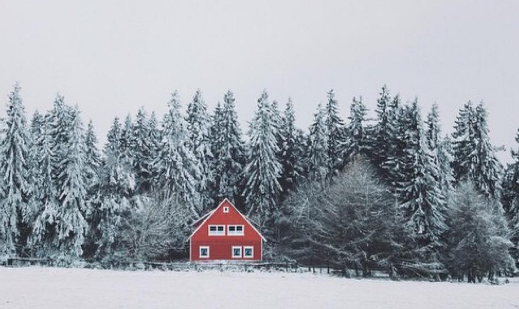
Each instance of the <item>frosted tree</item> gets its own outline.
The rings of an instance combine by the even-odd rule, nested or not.
[[[353,162],[355,159],[357,157],[364,152],[366,144],[366,132],[365,123],[368,109],[364,104],[361,97],[358,99],[354,97],[352,103],[350,107],[350,111],[349,122],[347,128],[347,135],[348,139],[345,143],[345,147],[344,162],[347,163]]]
[[[406,140],[407,121],[406,108],[402,105],[401,100],[399,95],[397,95],[387,104],[385,131],[384,135],[387,140],[379,147],[385,147],[386,150],[381,166],[383,173],[383,177],[393,188],[397,192],[401,189],[404,182],[408,181],[405,175],[404,169],[406,164],[405,160],[406,156],[407,138]]]
[[[346,138],[344,128],[344,122],[339,115],[338,102],[335,98],[335,94],[333,90],[328,91],[328,100],[325,109],[326,118],[325,116],[326,131],[328,135],[327,140],[328,144],[327,148],[328,158],[328,173],[327,177],[331,180],[331,177],[337,174],[339,170],[341,170],[344,164],[342,160],[343,146],[345,144]]]
[[[200,214],[196,211],[195,204],[197,200],[196,181],[200,172],[197,163],[196,158],[189,148],[188,145],[189,134],[187,128],[187,124],[181,113],[181,107],[177,92],[174,92],[169,103],[168,102],[169,109],[164,118],[163,125],[163,141],[157,157],[154,163],[157,174],[157,188],[161,193],[161,198],[166,199],[175,200],[183,204],[181,205],[172,205],[172,207],[184,207],[190,211],[190,217],[197,218]],[[179,218],[186,222],[192,218]]]
[[[282,188],[282,194],[285,195],[294,189],[303,172],[303,166],[300,159],[303,155],[302,142],[298,137],[299,133],[295,123],[295,116],[294,105],[291,99],[289,97],[279,128],[279,135],[281,136],[279,148],[280,148],[280,162],[282,166],[282,172],[279,181]]]
[[[34,164],[32,168],[32,177],[34,189],[30,204],[33,211],[32,222],[33,227],[29,242],[35,255],[39,257],[46,257],[55,256],[57,252],[57,239],[56,234],[57,214],[59,206],[58,198],[58,194],[53,175],[54,163],[53,140],[51,134],[50,116],[46,116],[38,119],[36,115],[33,119],[33,128],[39,123],[39,129],[32,132],[33,142],[32,153],[36,154],[33,160]]]
[[[306,167],[309,179],[324,182],[328,174],[328,134],[325,119],[325,111],[319,103],[312,125],[310,126],[310,130],[308,138],[308,152],[306,160]]]
[[[130,158],[127,157],[127,153],[122,146],[122,128],[118,118],[115,118],[107,136],[107,142],[104,148],[104,162],[101,174],[101,188],[100,195],[91,216],[92,237],[96,247],[96,256],[100,258],[113,257],[115,251],[120,248],[119,240],[124,222],[131,216],[135,203],[134,199],[136,187],[135,173]]]
[[[154,148],[153,139],[150,138],[151,133],[150,122],[147,113],[144,108],[140,108],[136,116],[135,122],[132,124],[131,135],[131,140],[130,142],[132,151],[131,151],[133,162],[134,171],[136,176],[136,190],[138,194],[144,194],[150,191],[152,183],[152,163],[154,159]]]
[[[475,109],[469,101],[460,112],[457,119],[454,133],[453,134],[453,146],[454,156],[453,167],[456,181],[468,180],[473,182],[475,186],[481,193],[490,198],[497,199],[500,195],[500,178],[502,171],[502,167],[496,156],[494,148],[490,142],[488,125],[487,120],[488,114],[482,102]]]
[[[0,133],[0,227],[0,253],[9,254],[15,254],[15,245],[18,243],[20,234],[20,228],[27,229],[27,227],[22,223],[27,222],[29,215],[29,210],[27,206],[31,194],[30,183],[30,178],[28,166],[30,160],[28,150],[30,143],[30,137],[26,122],[25,112],[20,92],[20,87],[17,83],[9,96],[9,101],[7,105],[7,114]]]
[[[89,191],[93,189],[99,185],[99,175],[101,164],[101,158],[97,144],[98,144],[98,140],[95,131],[94,126],[92,121],[89,121],[85,135],[85,163],[87,183],[87,187]]]
[[[57,212],[57,223],[56,227],[60,251],[65,257],[78,257],[82,255],[83,251],[82,247],[88,227],[85,217],[87,210],[87,175],[85,165],[86,161],[85,134],[78,109],[77,108],[71,110],[69,140],[64,145],[67,155],[62,158],[60,164],[63,168],[63,174],[60,175],[61,180],[58,188],[60,205]]]
[[[274,123],[275,119],[268,98],[268,93],[264,90],[258,101],[258,107],[255,116],[250,125],[250,142],[247,155],[247,164],[244,170],[244,174],[246,183],[244,193],[248,210],[248,214],[258,218],[260,223],[265,223],[276,208],[282,188],[278,181],[281,174],[282,167],[278,160],[277,154],[279,150],[277,144],[277,125]]]
[[[461,280],[466,276],[469,282],[481,281],[483,277],[494,278],[496,273],[515,269],[515,264],[509,253],[512,244],[508,237],[509,233],[501,205],[480,194],[472,183],[461,182],[449,210],[449,231],[447,235],[447,246],[446,263],[453,277]]]
[[[427,128],[426,130],[427,144],[433,156],[434,164],[438,166],[438,181],[440,185],[440,191],[446,200],[453,191],[453,172],[451,166],[452,161],[450,144],[450,140],[446,139],[442,139],[440,120],[438,109],[438,105],[434,104],[428,116],[426,123]]]
[[[240,185],[241,181],[241,176],[245,162],[245,155],[244,144],[242,140],[242,135],[235,107],[235,99],[233,93],[229,90],[224,96],[224,103],[220,115],[215,114],[215,120],[219,120],[215,125],[219,133],[215,142],[216,148],[214,153],[216,164],[215,168],[217,195],[219,201],[224,198],[228,198],[239,205],[240,197],[242,190]]]
[[[513,161],[507,167],[503,180],[503,186],[502,203],[508,219],[511,232],[511,236],[514,246],[513,254],[516,259],[519,258],[519,151],[515,150],[511,151]],[[519,143],[519,129],[516,138],[516,142]]]
[[[381,89],[380,97],[377,101],[377,106],[375,110],[377,117],[377,122],[370,133],[370,137],[368,147],[368,153],[374,164],[379,167],[387,160],[388,149],[389,147],[390,132],[389,105],[391,101],[389,90],[385,84]]]
[[[415,237],[419,240],[419,245],[423,246],[430,245],[436,247],[440,245],[440,237],[446,229],[444,205],[444,200],[439,185],[439,172],[436,157],[430,150],[427,145],[427,139],[424,131],[417,100],[415,100],[411,106],[407,108],[407,112],[406,132],[405,139],[407,142],[404,161],[405,181],[402,186],[401,195],[404,202],[402,206],[408,219],[409,224],[414,232]]]
[[[213,207],[214,202],[211,190],[213,188],[214,180],[213,164],[214,157],[211,148],[211,137],[210,116],[207,111],[207,107],[203,98],[200,90],[197,90],[192,100],[188,105],[187,115],[186,119],[189,138],[190,149],[193,153],[196,159],[196,163],[200,172],[196,180],[196,189],[200,199],[196,202],[197,213],[203,214],[209,209]]]

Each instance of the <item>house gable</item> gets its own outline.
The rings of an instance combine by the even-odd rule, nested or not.
[[[260,240],[267,241],[247,218],[227,199],[224,199],[217,208],[208,213],[193,224],[195,228],[194,232],[189,237],[190,240],[195,237],[233,237],[228,235],[228,225],[243,225],[244,229],[244,234],[242,237],[249,239],[258,237],[262,239]],[[209,236],[209,225],[225,225],[225,234],[220,236]]]

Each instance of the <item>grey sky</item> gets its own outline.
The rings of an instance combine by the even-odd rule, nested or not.
[[[404,99],[419,98],[425,113],[434,101],[440,105],[444,129],[450,133],[458,109],[468,100],[485,101],[490,113],[491,135],[494,143],[516,148],[514,137],[519,126],[519,1],[386,1],[305,1],[301,0],[253,1],[192,0],[176,1],[91,0],[87,1],[53,0],[40,1],[0,0],[0,95],[5,103],[15,81],[20,81],[28,112],[50,109],[57,91],[64,95],[68,103],[80,105],[85,120],[93,118],[102,142],[113,117],[136,112],[141,105],[163,114],[170,93],[177,88],[185,104],[200,87],[211,110],[229,87],[235,92],[239,116],[244,126],[251,118],[259,94],[264,88],[283,105],[289,95],[296,104],[298,124],[305,129],[310,123],[317,104],[326,100],[326,93],[331,87],[336,90],[343,116],[347,117],[352,96],[362,95],[372,110],[381,86],[386,82],[394,94],[399,91]],[[509,155],[501,154],[506,161]]]

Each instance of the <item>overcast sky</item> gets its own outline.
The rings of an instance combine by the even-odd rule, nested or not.
[[[326,92],[333,87],[336,91],[343,117],[347,117],[352,96],[362,95],[369,108],[373,109],[382,84],[387,84],[393,93],[400,93],[405,100],[420,99],[424,116],[434,101],[440,106],[444,129],[450,132],[459,108],[469,100],[485,102],[490,114],[490,130],[494,144],[517,148],[514,138],[519,126],[519,1],[417,1],[376,1],[232,0],[140,1],[134,0],[42,1],[0,0],[0,96],[5,103],[15,81],[21,82],[23,98],[28,112],[50,109],[57,92],[62,93],[69,104],[79,104],[85,121],[92,118],[102,141],[114,117],[136,112],[142,105],[163,115],[170,94],[177,88],[185,105],[197,89],[201,88],[211,111],[228,88],[234,90],[239,116],[244,127],[251,118],[262,88],[283,105],[290,95],[295,103],[299,126],[306,128],[310,123],[317,104],[326,100]],[[501,159],[508,160],[509,154],[501,154]],[[2,107],[0,117],[6,113]]]

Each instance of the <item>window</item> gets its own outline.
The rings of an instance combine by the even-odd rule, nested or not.
[[[202,258],[209,258],[210,251],[209,246],[200,246],[199,249],[199,257]]]
[[[229,213],[229,207],[224,207],[223,210],[224,213]]]
[[[243,236],[244,234],[244,226],[242,225],[228,225],[228,236]]]
[[[209,236],[224,236],[225,234],[225,226],[223,225],[209,225]]]
[[[252,246],[244,246],[243,253],[243,257],[246,258],[253,258],[254,256],[254,247]]]
[[[232,258],[241,258],[242,256],[242,247],[238,246],[233,246],[232,249]]]

